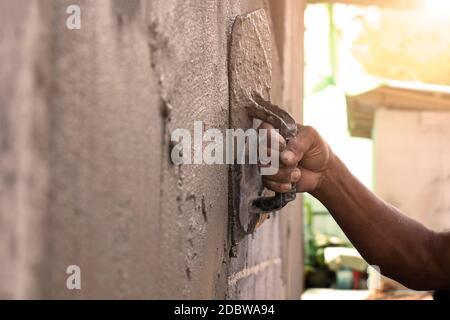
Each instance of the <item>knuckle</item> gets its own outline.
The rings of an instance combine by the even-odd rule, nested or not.
[[[270,134],[273,128],[274,127],[270,124],[266,122],[263,122],[259,127],[259,129],[264,129],[268,130],[269,134]]]
[[[291,177],[289,173],[287,173],[279,175],[278,181],[283,183],[287,183],[291,182]]]
[[[315,129],[311,126],[307,125],[308,126],[303,126],[302,130],[306,133],[308,134],[312,134],[315,133]]]
[[[305,129],[305,133],[306,137],[307,137],[312,141],[316,140],[319,135],[317,131],[314,127],[310,126],[306,126]]]
[[[274,191],[279,192],[286,192],[290,190],[290,184],[283,183],[267,180],[264,184],[266,187]]]
[[[290,182],[290,178],[289,174],[283,173],[278,172],[277,174],[273,175],[265,176],[265,180],[266,179],[269,181],[276,183],[286,183]]]
[[[301,172],[300,170],[296,168],[297,169],[292,170],[292,172],[290,174],[290,179],[292,182],[296,182],[300,180],[301,176]]]
[[[290,151],[291,152],[283,152],[281,155],[281,159],[282,163],[288,167],[293,167],[297,165],[297,160],[294,152]]]

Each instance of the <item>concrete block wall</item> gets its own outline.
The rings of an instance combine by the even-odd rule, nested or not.
[[[443,231],[450,228],[450,219],[448,215],[450,208],[450,196],[447,191],[450,185],[450,113],[446,112],[380,109],[376,113],[374,131],[374,142],[375,190],[381,197],[394,205],[410,216],[436,231]]]
[[[302,11],[303,2],[290,0],[283,1],[109,0],[13,0],[0,2],[0,209],[0,298],[11,298],[298,298],[301,290],[301,233],[300,202],[293,204],[276,218],[268,221],[239,248],[239,258],[231,258],[228,207],[228,167],[224,165],[197,165],[175,166],[169,161],[170,133],[177,128],[193,129],[194,121],[203,121],[206,128],[228,128],[229,105],[227,60],[229,34],[235,15],[262,6],[272,14],[275,46],[285,49],[278,52],[274,82],[278,83],[277,101],[296,108],[291,110],[301,119],[301,36],[294,41],[284,39],[279,34],[294,38],[296,30],[302,31],[301,19],[285,19],[293,7]],[[81,7],[82,30],[68,30],[66,8],[73,3]],[[81,269],[81,290],[68,290],[66,285],[68,265],[78,265]],[[294,60],[299,72],[292,72],[292,64],[285,65],[289,59]]]

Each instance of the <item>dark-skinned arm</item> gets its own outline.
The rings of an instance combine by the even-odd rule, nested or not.
[[[359,181],[355,178],[338,157],[331,155],[328,168],[325,172],[318,187],[311,194],[324,204],[352,243],[369,264],[378,265],[382,274],[396,280],[412,289],[421,290],[450,288],[450,234],[434,232],[402,213],[396,208],[388,204],[369,190]]]
[[[290,189],[292,183],[296,183],[298,192],[308,192],[324,204],[352,243],[369,264],[379,266],[381,273],[413,289],[420,290],[450,289],[450,232],[434,232],[387,203],[364,186],[348,169],[344,164],[331,150],[314,128],[298,125],[298,134],[296,138],[289,141],[280,157],[283,165],[276,175],[264,177],[265,186],[275,191],[285,192]],[[283,146],[285,141],[279,136]],[[271,128],[266,123],[265,128]]]

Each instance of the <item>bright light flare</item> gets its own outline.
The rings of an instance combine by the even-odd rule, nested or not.
[[[446,0],[423,0],[423,5],[425,9],[433,13],[440,14],[444,13],[446,14],[450,13],[450,1]]]

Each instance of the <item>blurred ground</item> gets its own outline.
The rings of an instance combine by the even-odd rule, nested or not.
[[[316,289],[307,289],[302,295],[301,299],[304,300],[432,300],[432,294],[429,292],[420,292],[409,290],[394,290],[385,292],[383,291],[378,291],[372,292],[368,290],[341,290],[324,288]]]

